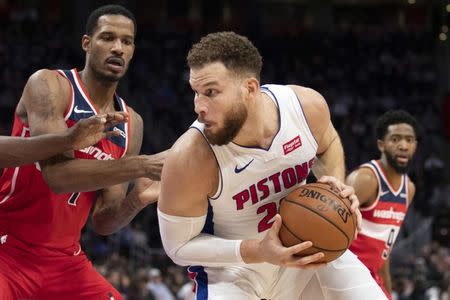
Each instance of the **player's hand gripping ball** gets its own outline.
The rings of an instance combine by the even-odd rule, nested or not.
[[[280,214],[282,218],[282,224],[279,234],[280,239],[284,246],[288,247],[306,241],[311,241],[313,246],[301,252],[300,255],[309,255],[319,252],[323,252],[326,256],[317,262],[329,262],[336,259],[346,251],[350,245],[354,237],[356,228],[356,215],[351,213],[350,209],[351,203],[349,199],[341,197],[337,192],[333,191],[329,184],[321,183],[313,183],[303,185],[299,188],[293,191],[282,200],[280,206]]]

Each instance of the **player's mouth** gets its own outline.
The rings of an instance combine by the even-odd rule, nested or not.
[[[123,69],[125,64],[123,59],[119,57],[111,57],[106,60],[106,63],[111,70],[115,72],[121,72]]]
[[[213,125],[212,122],[207,121],[202,118],[200,118],[199,116],[198,121],[203,124],[205,129],[210,129],[212,126]]]
[[[397,155],[396,158],[397,162],[403,165],[407,164],[409,160],[409,157],[405,155]]]

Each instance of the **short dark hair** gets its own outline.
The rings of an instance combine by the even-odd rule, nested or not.
[[[134,32],[136,35],[137,26],[135,17],[131,11],[120,5],[106,5],[98,8],[91,12],[87,20],[86,25],[86,34],[90,36],[94,33],[99,18],[104,15],[121,15],[133,21],[134,27]]]
[[[205,36],[197,43],[192,46],[187,56],[187,63],[190,68],[197,68],[202,67],[206,64],[216,62],[222,62],[226,68],[238,74],[245,73],[250,73],[260,80],[260,75],[262,67],[262,57],[257,49],[248,38],[230,31],[228,32],[221,32],[211,33]]]
[[[418,124],[415,118],[411,114],[406,111],[402,110],[389,110],[378,118],[375,125],[375,134],[377,139],[382,140],[386,136],[389,126],[391,125],[403,123],[410,125],[413,129],[417,140],[421,139],[420,138],[420,129]]]

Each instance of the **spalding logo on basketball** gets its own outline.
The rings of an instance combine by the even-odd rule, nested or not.
[[[347,250],[353,239],[356,228],[356,216],[350,212],[350,200],[346,198],[342,198],[337,192],[333,191],[329,184],[319,183],[313,183],[311,184],[306,184],[293,191],[283,199],[280,205],[280,214],[282,218],[282,224],[279,235],[283,245],[288,247],[306,241],[311,241],[313,246],[298,254],[302,256],[309,255],[318,252],[322,252],[326,255],[318,262],[328,262],[337,258]]]

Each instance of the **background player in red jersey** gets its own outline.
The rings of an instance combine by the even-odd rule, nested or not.
[[[29,138],[0,136],[0,168],[18,166],[46,159],[66,151],[73,150],[79,150],[91,145],[95,144],[102,139],[112,136],[118,136],[120,132],[114,131],[106,131],[107,128],[111,127],[120,122],[126,122],[128,118],[128,114],[120,112],[93,116],[89,118],[81,120],[72,127],[60,134],[46,134]]]
[[[117,82],[125,73],[133,55],[136,23],[133,15],[122,6],[110,5],[96,9],[89,16],[81,45],[86,53],[85,70],[40,70],[29,78],[16,110],[12,135],[25,137],[64,132],[81,120],[96,115],[119,112],[129,115],[128,122],[116,124],[111,130],[120,133],[83,149],[56,156],[40,163],[5,169],[0,181],[0,299],[62,299],[121,299],[121,295],[93,268],[79,244],[80,233],[93,206],[92,218],[94,229],[100,234],[108,234],[117,230],[131,220],[139,210],[157,199],[159,185],[152,180],[158,180],[166,153],[151,155],[139,155],[143,133],[143,122],[139,115],[126,105],[116,93]],[[128,181],[136,178],[134,187],[127,195]]]
[[[409,165],[417,147],[418,127],[416,120],[407,112],[400,110],[393,110],[385,113],[377,120],[375,129],[378,148],[381,153],[381,158],[364,164],[347,176],[346,182],[354,187],[360,203],[360,209],[363,217],[362,230],[352,244],[350,248],[369,269],[372,275],[391,300],[391,281],[389,267],[389,257],[391,250],[399,231],[408,207],[412,200],[415,193],[415,186],[406,174]]]

